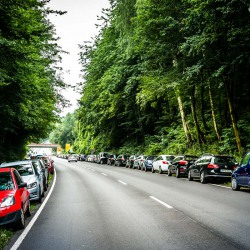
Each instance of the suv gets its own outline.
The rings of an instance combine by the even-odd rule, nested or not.
[[[248,152],[243,158],[238,168],[233,172],[231,180],[231,184],[232,190],[236,191],[240,189],[240,187],[250,187],[250,152]]]
[[[125,155],[121,154],[123,155],[118,155],[118,156],[115,161],[114,166],[119,166],[117,167],[124,166],[125,166],[128,158],[130,157],[127,155]]]
[[[176,174],[176,178],[180,178],[180,176],[187,176],[188,170],[188,169],[198,158],[197,156],[191,155],[178,155],[180,156],[176,156],[173,160],[172,165],[169,166],[168,175],[169,176],[173,175],[171,174]]]
[[[217,178],[230,179],[233,171],[236,167],[237,164],[234,158],[234,157],[226,155],[225,155],[203,154],[188,170],[188,180],[191,181],[195,178],[199,178],[201,183],[206,183],[208,179],[213,179]]]
[[[109,153],[105,152],[102,152],[98,154],[96,159],[96,163],[101,164],[107,164],[108,156],[109,158]]]

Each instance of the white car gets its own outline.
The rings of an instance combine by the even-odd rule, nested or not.
[[[76,155],[70,155],[68,158],[68,162],[73,162],[71,161],[77,162],[78,159]]]
[[[168,167],[171,165],[172,161],[175,157],[174,155],[159,155],[158,158],[157,156],[153,162],[152,173],[155,173],[153,172],[158,171],[160,174],[164,172],[168,172]]]

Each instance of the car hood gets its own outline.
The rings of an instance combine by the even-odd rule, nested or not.
[[[23,181],[27,183],[28,184],[30,184],[36,181],[37,181],[37,180],[36,176],[32,175],[28,176],[22,176]]]
[[[4,191],[0,191],[0,201],[7,196],[14,195],[15,191],[13,190],[6,190]]]

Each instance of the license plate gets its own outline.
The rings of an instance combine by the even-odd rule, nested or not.
[[[219,171],[226,173],[231,173],[233,171],[226,169],[222,169]]]

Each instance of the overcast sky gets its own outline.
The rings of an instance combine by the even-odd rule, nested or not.
[[[109,7],[109,0],[50,0],[49,6],[51,9],[56,10],[67,11],[67,14],[60,16],[51,15],[50,18],[51,22],[55,25],[56,29],[57,36],[61,37],[59,44],[63,50],[67,51],[71,54],[67,55],[63,55],[63,59],[62,66],[64,70],[64,79],[67,84],[74,85],[82,80],[80,77],[81,64],[80,66],[78,62],[79,58],[79,51],[78,44],[83,44],[84,41],[90,41],[98,32],[95,25],[98,23],[97,16],[101,15],[101,9]],[[63,111],[62,116],[72,111],[77,108],[77,101],[81,96],[71,90],[67,90],[64,94],[70,101],[72,105],[71,108],[68,108]]]

